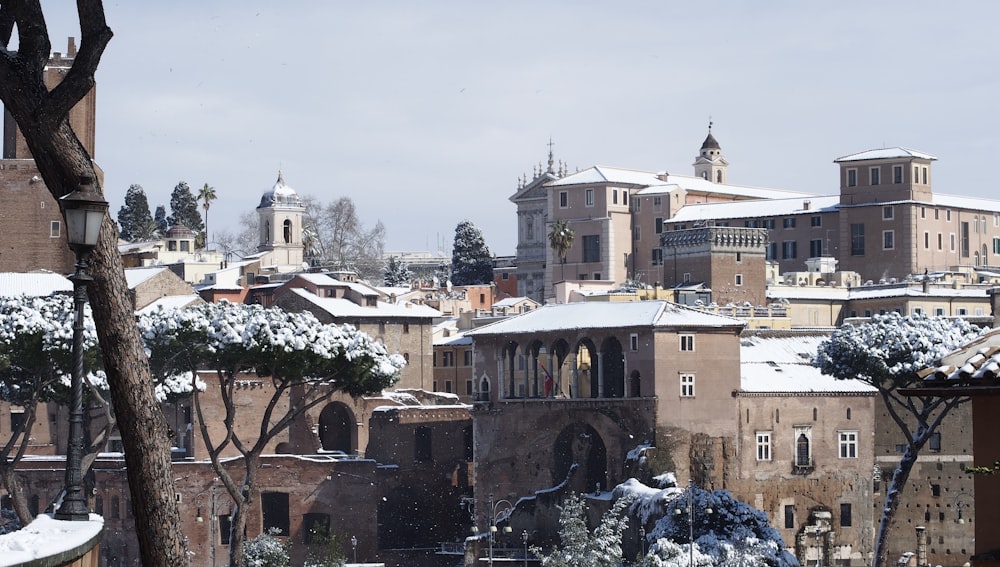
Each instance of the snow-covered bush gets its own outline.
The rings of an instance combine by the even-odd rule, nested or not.
[[[289,544],[278,539],[281,530],[273,529],[243,543],[243,550],[244,566],[249,567],[290,567]]]

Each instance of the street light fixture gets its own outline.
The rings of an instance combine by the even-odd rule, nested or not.
[[[89,519],[89,509],[82,488],[82,459],[84,439],[83,424],[83,363],[84,307],[87,300],[87,286],[93,280],[86,272],[90,253],[97,244],[100,231],[109,205],[97,191],[92,177],[81,175],[79,188],[59,200],[65,219],[68,243],[76,256],[75,272],[68,278],[73,282],[74,294],[74,325],[73,330],[70,416],[65,475],[66,494],[55,515],[58,520],[84,521]]]
[[[524,567],[527,567],[528,561],[528,545],[529,535],[527,530],[523,530],[521,535],[524,546]]]
[[[491,523],[489,527],[489,565],[493,567],[493,553],[494,535],[498,530],[497,523],[503,512],[509,512],[513,509],[513,505],[507,499],[501,499],[495,502],[491,493],[489,498],[491,513]],[[503,528],[504,533],[512,533],[512,528],[509,524]],[[500,508],[504,504],[506,508]]]
[[[694,541],[693,534],[694,515],[693,500],[693,493],[694,483],[692,478],[686,491],[687,508],[676,508],[674,511],[675,516],[679,516],[683,513],[687,514],[689,529],[689,566],[694,567],[693,552]],[[708,506],[704,511],[707,515],[713,514],[714,510]]]
[[[357,547],[358,541],[356,537],[357,536],[352,535],[350,539],[350,542],[352,546],[354,563],[356,564],[357,562]]]

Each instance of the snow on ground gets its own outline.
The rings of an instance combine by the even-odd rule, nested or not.
[[[0,536],[0,567],[16,565],[42,557],[49,557],[81,547],[98,536],[103,528],[103,517],[91,513],[89,521],[65,521],[55,520],[51,515],[43,514],[21,530]]]

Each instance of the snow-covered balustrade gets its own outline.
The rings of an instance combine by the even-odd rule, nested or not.
[[[99,544],[103,535],[104,522],[101,516],[91,514],[88,521],[65,521],[57,520],[51,515],[43,514],[20,530],[0,536],[0,567],[80,567],[98,564]]]

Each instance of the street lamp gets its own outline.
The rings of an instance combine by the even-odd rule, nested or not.
[[[509,512],[513,509],[513,505],[506,499],[502,499],[494,502],[493,496],[491,493],[489,498],[491,513],[491,523],[489,527],[489,565],[493,567],[493,551],[494,535],[498,530],[497,523],[503,512]],[[509,524],[503,528],[504,533],[512,533],[512,528]],[[506,505],[506,508],[501,508],[502,505]]]
[[[694,541],[693,534],[694,515],[693,500],[693,492],[694,484],[693,479],[689,481],[689,485],[686,491],[687,508],[676,508],[674,511],[675,516],[679,516],[683,513],[687,514],[687,518],[689,527],[689,566],[694,567],[693,552]],[[704,510],[705,514],[710,515],[714,513],[713,509],[709,507]]]
[[[73,329],[70,418],[65,473],[66,494],[55,515],[58,520],[84,521],[89,519],[89,511],[82,487],[83,419],[83,363],[84,307],[87,300],[87,285],[93,280],[86,272],[90,253],[97,244],[100,231],[109,205],[97,191],[92,177],[80,176],[80,188],[59,200],[65,218],[68,242],[76,257],[75,272],[68,278],[73,282],[74,294],[74,325]]]
[[[528,545],[529,535],[527,530],[523,530],[521,535],[524,547],[524,567],[527,567],[528,561]]]
[[[356,537],[352,535],[350,541],[353,551],[353,556],[354,562],[356,565],[357,561],[357,547],[358,541]]]

